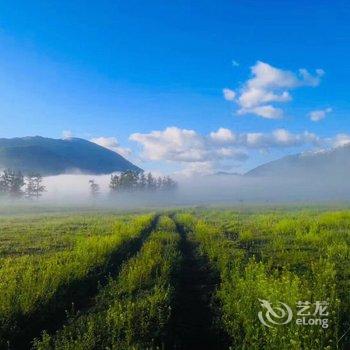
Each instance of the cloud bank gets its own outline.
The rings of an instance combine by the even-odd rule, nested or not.
[[[237,164],[241,164],[248,159],[251,151],[267,152],[272,149],[286,149],[290,148],[308,146],[315,149],[332,146],[336,147],[342,145],[350,140],[350,135],[337,135],[333,138],[329,139],[322,138],[313,133],[306,131],[299,133],[294,133],[284,129],[276,129],[269,133],[256,132],[238,133],[226,128],[221,128],[206,135],[202,135],[194,130],[182,129],[174,126],[159,130],[153,131],[149,133],[135,133],[130,136],[130,140],[137,142],[141,150],[141,157],[146,161],[154,161],[175,162],[181,164],[184,168],[184,173],[189,174],[203,173],[202,174],[212,173],[220,169],[225,161],[229,160],[232,165]]]

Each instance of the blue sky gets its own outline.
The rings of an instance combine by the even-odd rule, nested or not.
[[[305,4],[293,1],[97,1],[5,1],[0,2],[0,137],[39,135],[60,138],[64,129],[75,136],[94,140],[121,152],[145,168],[167,171],[187,170],[214,171],[242,171],[284,155],[310,149],[337,146],[347,139],[350,127],[349,113],[350,105],[348,82],[350,78],[350,7],[346,1],[309,1]],[[263,91],[264,96],[250,108],[240,102],[241,96],[250,91],[252,86]],[[268,105],[283,112],[278,118],[262,117],[254,108]],[[258,67],[258,61],[266,64],[268,69],[254,81],[253,67]],[[282,75],[270,83],[264,84],[265,76],[273,74],[275,67]],[[224,99],[223,92],[224,88],[232,90],[236,97],[230,101]],[[319,121],[309,120],[311,111],[323,112]],[[293,75],[294,82],[286,82],[285,72]],[[305,78],[298,69],[306,69],[311,78]],[[227,131],[215,134],[220,127]],[[315,69],[321,69],[325,72],[319,75]]]

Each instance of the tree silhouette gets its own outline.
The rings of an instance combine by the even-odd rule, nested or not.
[[[156,180],[150,172],[147,175],[146,179],[147,183],[147,190],[152,192],[156,190],[157,186],[156,185]]]
[[[22,196],[23,194],[22,188],[25,184],[23,175],[20,171],[16,171],[9,169],[3,171],[3,172],[0,176],[0,191],[4,194],[6,194],[13,198],[18,198]]]
[[[34,198],[38,199],[46,190],[45,186],[42,185],[42,183],[43,179],[41,175],[37,173],[33,173],[26,176],[26,181],[25,196],[30,199]]]
[[[90,179],[89,181],[90,189],[90,193],[91,197],[96,198],[100,193],[100,186],[96,183],[94,179]]]
[[[118,192],[145,192],[166,191],[175,190],[177,187],[177,183],[172,179],[169,176],[165,177],[155,177],[149,172],[146,176],[144,172],[139,173],[130,171],[120,173],[120,175],[115,174],[111,176],[109,187],[112,194]]]
[[[119,185],[119,176],[117,175],[111,175],[110,183],[109,186],[110,190],[112,193],[118,191]]]

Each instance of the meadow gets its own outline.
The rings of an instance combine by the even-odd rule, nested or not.
[[[20,215],[4,213],[0,216],[0,349],[249,349],[349,349],[350,343],[350,211],[309,208],[186,208],[124,213],[98,211],[80,212],[36,212]]]

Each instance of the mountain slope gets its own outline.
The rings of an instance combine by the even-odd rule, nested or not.
[[[96,144],[83,139],[75,138],[65,140],[59,139],[53,139],[36,136],[30,137],[6,139],[0,139],[0,168],[10,168],[16,170],[20,170],[26,174],[32,172],[38,172],[44,175],[53,175],[79,172],[89,174],[108,174],[117,171],[125,171],[127,170],[138,171],[142,170],[118,154]]]
[[[342,178],[349,172],[350,166],[350,145],[345,146],[333,149],[314,153],[306,153],[288,156],[262,165],[255,168],[246,173],[245,176],[264,177],[270,177],[289,178],[293,179],[298,178],[303,178],[310,181],[313,178]]]

